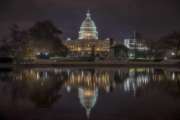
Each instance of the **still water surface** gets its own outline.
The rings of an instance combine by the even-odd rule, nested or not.
[[[17,69],[10,71],[0,70],[0,120],[88,120],[86,119],[95,120],[180,120],[180,70],[173,68],[135,68],[49,68]]]

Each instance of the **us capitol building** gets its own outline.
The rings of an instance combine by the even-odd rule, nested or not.
[[[90,12],[89,11],[86,13],[86,17],[85,19],[82,23],[80,27],[79,35],[78,39],[75,40],[67,39],[64,44],[68,47],[70,51],[70,55],[73,56],[89,56],[93,54],[96,55],[103,56],[107,56],[110,50],[110,40],[108,39],[102,40],[98,38],[98,33],[97,28],[93,20],[92,20]]]

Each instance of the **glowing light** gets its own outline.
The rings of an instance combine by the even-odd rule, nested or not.
[[[167,60],[169,58],[165,57],[164,56],[164,60]]]
[[[44,53],[47,57],[49,53],[47,52]]]
[[[172,76],[172,80],[175,80],[175,73],[173,71]]]
[[[98,51],[100,51],[100,48],[95,49]]]
[[[173,52],[170,53],[172,54],[170,55],[175,56],[175,53]]]
[[[93,96],[95,94],[90,90],[85,90],[84,92],[84,96],[88,96],[86,97],[90,96]]]
[[[79,47],[76,49],[79,51],[81,51],[81,48]]]
[[[71,41],[71,38],[67,38],[67,41]]]
[[[40,54],[40,52],[38,52],[35,54],[39,56]]]

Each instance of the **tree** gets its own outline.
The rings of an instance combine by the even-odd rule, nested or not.
[[[170,51],[174,51],[176,55],[176,57],[180,55],[180,33],[176,32],[171,32],[173,33],[169,33],[169,34],[164,36],[157,40],[151,40],[153,39],[146,41],[146,45],[147,45],[149,49],[148,52],[148,56],[151,58],[161,59],[164,58],[165,54]]]
[[[8,39],[5,37],[4,37],[0,40],[2,41],[2,45],[0,47],[0,57],[11,57],[12,56],[12,52],[11,47],[9,44]]]
[[[158,40],[152,39],[146,39],[145,44],[148,48],[147,54],[146,52],[148,58],[150,59],[148,60],[151,60],[155,58],[159,58],[163,55],[160,55],[160,51],[161,51],[159,47]]]
[[[35,23],[32,27],[26,30],[21,30],[19,26],[15,24],[10,27],[10,35],[11,41],[10,39],[9,45],[11,49],[12,53],[10,54],[18,61],[26,59],[35,59],[37,54],[38,53],[42,53],[47,52],[51,55],[57,55],[66,56],[68,52],[68,51],[67,47],[62,44],[60,36],[62,33],[62,31],[61,31],[55,27],[51,21],[45,20],[47,21],[43,21]]]
[[[50,39],[56,37],[57,37],[57,36],[62,34],[62,31],[56,28],[51,21],[47,20],[43,21],[41,21],[34,24],[29,30],[31,34],[34,38],[42,39],[42,38],[46,39]]]
[[[24,30],[20,30],[20,27],[18,25],[14,24],[10,27],[10,39],[11,37],[9,44],[11,48],[12,53],[11,53],[12,55],[17,61],[23,59],[24,57],[24,53],[27,46],[28,42],[27,38],[28,32]]]
[[[63,45],[60,37],[62,33],[62,31],[55,27],[51,21],[47,20],[45,21],[43,21],[35,23],[29,30],[30,35],[33,42],[34,42],[33,46],[35,47],[37,53],[38,52],[48,52],[48,53],[60,55],[65,56],[68,52],[68,51],[67,47]]]
[[[176,55],[176,57],[180,55],[180,32],[177,32],[175,31],[167,35],[160,40],[162,40],[164,44],[163,45],[165,49],[171,49],[175,51]]]
[[[121,44],[117,44],[119,45],[116,45],[110,48],[113,50],[113,55],[114,57],[126,59],[128,56],[128,48],[125,46]]]

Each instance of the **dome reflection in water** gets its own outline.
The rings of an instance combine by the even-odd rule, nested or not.
[[[146,107],[155,102],[153,97],[156,90],[156,94],[162,93],[160,98],[156,99],[156,101],[161,101],[161,98],[167,105],[170,104],[168,108],[170,107],[168,116],[172,116],[177,112],[173,112],[179,109],[177,104],[176,108],[173,107],[174,99],[179,99],[180,91],[180,73],[179,69],[173,69],[139,68],[120,68],[116,69],[106,68],[90,68],[92,69],[84,68],[34,68],[32,69],[16,69],[10,72],[0,71],[0,94],[1,100],[0,104],[2,113],[5,113],[4,117],[9,119],[12,118],[26,119],[26,117],[23,113],[28,111],[28,118],[34,118],[34,116],[41,120],[46,116],[47,118],[49,117],[55,119],[80,119],[84,116],[89,119],[95,119],[104,118],[104,115],[110,119],[117,119],[122,118],[122,116],[119,116],[127,108],[130,115],[123,116],[123,118],[134,119],[134,117],[143,119],[150,117]],[[144,109],[143,114],[136,112],[131,112],[131,109],[139,109],[137,108],[131,108],[129,101],[134,102],[140,99],[144,101],[144,105],[139,105],[140,109]],[[160,114],[159,117],[163,119],[165,114],[161,115],[160,113],[166,113],[163,105],[157,104],[158,109],[153,112]],[[39,115],[34,111],[41,111],[43,114],[43,116]],[[48,116],[44,115],[44,110],[49,113]],[[149,101],[145,98],[149,97],[154,100]],[[16,111],[19,114],[14,114],[14,111]],[[169,98],[164,100],[165,96]],[[56,114],[58,110],[60,113]],[[8,113],[6,109],[9,109]],[[124,106],[124,109],[121,107]],[[172,98],[172,100],[168,99]],[[106,103],[108,100],[108,104]],[[124,101],[122,100],[127,99]]]

